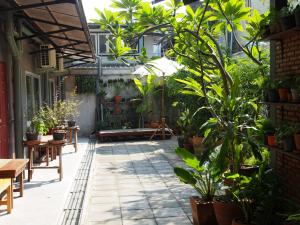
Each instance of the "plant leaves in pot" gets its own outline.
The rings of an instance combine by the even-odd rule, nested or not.
[[[190,185],[198,192],[200,196],[190,196],[190,202],[192,210],[193,222],[194,225],[217,225],[214,211],[212,201],[216,191],[217,184],[207,165],[201,164],[199,160],[192,154],[188,151],[182,148],[177,148],[176,151],[177,154],[191,170],[179,167],[175,167],[174,171],[177,176],[183,182]]]

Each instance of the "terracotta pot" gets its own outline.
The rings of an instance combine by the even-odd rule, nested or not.
[[[217,225],[217,223],[216,219],[212,202],[202,202],[199,196],[191,196],[190,198],[190,202],[192,211],[193,223],[195,225]]]
[[[184,142],[183,147],[187,150],[192,153],[194,153],[193,144],[190,142],[192,142],[190,138],[188,140],[184,140],[186,141]]]
[[[201,154],[203,151],[203,147],[202,140],[203,142],[203,137],[195,136],[193,136],[192,141],[194,152],[197,154]]]
[[[275,135],[274,134],[271,134],[267,135],[267,142],[268,146],[272,146],[272,147],[276,146],[275,137]]]
[[[234,218],[232,222],[232,225],[251,225],[247,223],[243,223],[242,220],[241,220],[238,218]]]
[[[229,203],[216,201],[212,203],[214,208],[216,218],[218,223],[218,225],[231,225],[234,218],[238,218],[242,217],[242,212],[240,208],[239,208],[237,204],[230,202]]]
[[[297,132],[295,135],[294,133],[294,138],[295,146],[297,151],[300,151],[300,133],[298,134]]]
[[[118,96],[114,96],[114,100],[116,104],[119,104],[121,102],[122,98],[122,96],[116,95]]]
[[[158,128],[159,126],[159,122],[151,122],[150,127],[153,128]]]
[[[116,115],[121,114],[121,109],[119,105],[115,105],[114,112],[114,114],[118,114]]]
[[[285,88],[279,88],[278,90],[279,98],[281,102],[287,102],[289,98],[289,89]]]

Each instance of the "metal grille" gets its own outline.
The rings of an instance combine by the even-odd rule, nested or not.
[[[89,174],[92,161],[95,148],[95,140],[91,139],[90,138],[88,148],[85,155],[84,155],[79,168],[78,170],[70,192],[68,196],[67,201],[65,205],[64,213],[61,225],[78,225],[80,221],[80,218],[83,204],[86,190],[88,181]]]

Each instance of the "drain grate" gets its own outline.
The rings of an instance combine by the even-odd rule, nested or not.
[[[61,225],[78,225],[80,220],[81,213],[88,181],[89,174],[92,161],[95,148],[95,141],[92,139],[89,140],[88,148],[80,164],[80,166],[78,170],[70,192],[67,199],[65,208],[64,209],[63,217]]]

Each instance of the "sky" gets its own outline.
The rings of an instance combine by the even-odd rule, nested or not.
[[[110,4],[110,0],[82,0],[82,2],[85,13],[87,20],[87,22],[90,22],[90,19],[97,19],[98,17],[98,16],[94,9],[96,8],[100,8],[98,9],[103,10],[104,8],[108,8]]]

